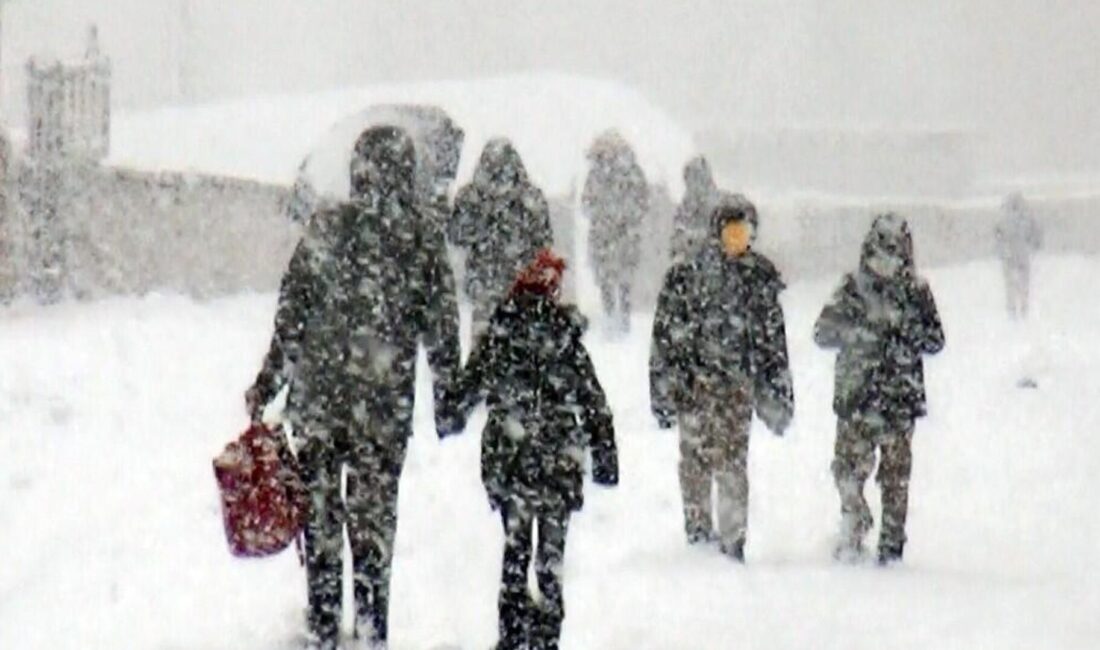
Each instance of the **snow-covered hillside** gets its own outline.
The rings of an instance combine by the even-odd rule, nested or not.
[[[292,184],[300,162],[335,123],[376,103],[426,103],[438,105],[450,113],[467,133],[459,179],[468,178],[486,140],[500,134],[513,139],[535,181],[549,194],[568,194],[584,166],[584,152],[597,134],[610,127],[619,128],[634,146],[645,169],[679,188],[682,165],[692,153],[691,135],[638,92],[615,82],[553,74],[540,74],[471,81],[452,81],[399,84],[307,94],[251,98],[195,107],[166,108],[152,111],[116,114],[112,126],[112,154],[110,163],[141,169],[207,172],[285,184]]]
[[[587,338],[615,412],[623,481],[613,492],[589,486],[587,507],[574,519],[567,552],[565,648],[638,649],[722,648],[969,649],[1095,648],[1100,641],[1100,524],[1094,497],[1100,486],[1100,346],[1100,304],[1080,298],[1100,270],[1100,260],[1044,257],[1037,265],[1035,319],[1024,328],[1003,319],[999,271],[985,262],[931,272],[948,338],[947,350],[928,364],[931,415],[917,425],[907,561],[893,569],[834,564],[829,555],[839,507],[829,472],[833,436],[831,359],[809,341],[812,322],[833,280],[795,284],[784,296],[798,403],[795,423],[784,440],[756,428],[750,464],[752,486],[748,564],[739,567],[713,551],[686,547],[681,536],[675,434],[658,430],[649,414],[645,373],[649,316],[637,315],[631,337],[615,341],[595,327]],[[241,394],[252,379],[270,331],[274,296],[258,294],[200,303],[170,296],[8,309],[0,314],[0,515],[5,557],[0,564],[0,648],[16,650],[219,649],[293,648],[301,634],[305,580],[292,551],[262,562],[233,560],[225,547],[210,460],[245,424]],[[478,414],[461,438],[438,442],[421,399],[401,495],[391,629],[393,648],[415,650],[442,646],[484,650],[494,641],[501,533],[478,482]],[[1037,391],[1015,386],[1024,372],[1038,379]]]

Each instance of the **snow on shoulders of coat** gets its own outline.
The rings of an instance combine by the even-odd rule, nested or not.
[[[376,104],[426,104],[442,107],[466,133],[457,184],[468,181],[483,145],[492,137],[507,136],[516,146],[536,184],[550,195],[567,195],[585,168],[584,153],[596,135],[614,125],[630,140],[649,178],[666,180],[675,195],[682,191],[680,169],[694,151],[690,132],[636,90],[615,82],[560,74],[531,74],[476,80],[393,84],[304,94],[253,97],[195,106],[115,113],[110,164],[141,169],[204,172],[289,185],[294,182],[303,160],[326,141],[327,133],[344,120]],[[346,177],[346,167],[323,172]]]

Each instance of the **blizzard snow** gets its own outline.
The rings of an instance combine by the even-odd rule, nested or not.
[[[1100,304],[1080,297],[1100,271],[1100,260],[1070,257],[1038,260],[1034,319],[1024,328],[1004,320],[999,269],[987,262],[930,272],[949,339],[945,353],[927,364],[931,416],[917,424],[907,560],[900,568],[836,565],[829,555],[839,507],[828,470],[833,436],[831,356],[811,346],[811,324],[835,279],[795,285],[784,295],[797,397],[796,419],[785,440],[755,428],[750,465],[752,487],[748,565],[736,566],[711,549],[687,548],[682,539],[676,471],[676,435],[658,430],[649,414],[645,368],[649,317],[638,314],[630,337],[614,340],[595,327],[587,339],[615,412],[623,484],[611,491],[588,485],[587,508],[574,518],[567,551],[565,648],[636,649],[718,648],[971,649],[1095,648],[1100,640],[1100,539],[1095,495],[1100,486],[1100,345]],[[6,555],[0,566],[0,649],[262,649],[295,647],[303,630],[304,576],[292,551],[268,560],[235,561],[226,550],[210,461],[246,423],[241,395],[253,377],[270,333],[274,296],[249,295],[202,303],[171,296],[7,309],[0,318],[0,520]],[[421,398],[401,494],[391,628],[394,649],[487,648],[495,641],[495,604],[502,537],[478,481],[478,432],[485,415],[480,411],[461,438],[438,442]],[[1038,379],[1037,391],[1015,386],[1024,373]]]

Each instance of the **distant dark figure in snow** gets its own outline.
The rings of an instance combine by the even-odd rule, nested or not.
[[[996,250],[1003,266],[1008,312],[1011,318],[1024,318],[1028,315],[1029,299],[1031,256],[1042,246],[1042,232],[1023,196],[1017,192],[1005,199],[1003,210],[1004,214],[995,227]]]
[[[792,418],[794,404],[783,313],[778,296],[785,286],[779,272],[767,258],[751,250],[758,223],[755,207],[741,195],[722,193],[712,211],[710,237],[690,260],[674,265],[667,273],[659,298],[653,327],[650,360],[651,406],[661,428],[669,428],[678,422],[680,430],[680,477],[686,533],[689,543],[718,541],[722,552],[743,563],[747,529],[749,432],[754,410],[770,430],[782,436]],[[711,490],[717,484],[717,523],[712,523]]]
[[[590,223],[588,242],[589,257],[600,291],[605,314],[620,331],[628,332],[632,302],[633,276],[640,262],[642,230],[649,211],[649,191],[644,174],[631,147],[618,132],[609,131],[596,138],[587,155],[591,165],[582,194],[582,208]]]
[[[718,197],[718,188],[713,178],[709,164],[704,156],[697,156],[686,164],[683,173],[685,192],[674,214],[671,256],[674,264],[690,260],[710,239],[710,218]]]
[[[288,384],[286,416],[303,442],[298,455],[312,501],[305,536],[309,597],[308,624],[314,647],[335,650],[338,643],[341,602],[343,527],[347,523],[353,564],[356,634],[371,643],[386,643],[390,576],[397,515],[398,484],[411,431],[418,343],[424,343],[435,381],[437,431],[442,434],[461,427],[442,397],[459,372],[458,318],[451,270],[448,265],[442,229],[417,212],[412,194],[414,159],[412,142],[404,132],[392,127],[373,127],[358,138],[351,166],[352,200],[314,214],[282,280],[271,346],[255,383],[245,396],[253,419]],[[341,502],[341,471],[347,469],[346,501]]]
[[[846,275],[814,325],[814,339],[821,348],[838,349],[835,372],[834,412],[839,417],[832,470],[841,500],[842,523],[837,558],[854,559],[862,554],[864,537],[874,523],[863,489],[879,455],[877,478],[882,490],[883,513],[877,556],[882,565],[901,560],[906,538],[905,530],[912,459],[911,444],[916,418],[926,414],[923,355],[937,353],[944,347],[944,334],[930,287],[916,272],[911,235],[907,223],[895,214],[877,216],[864,242],[858,271]]]
[[[553,238],[548,204],[542,191],[531,182],[520,156],[510,141],[497,137],[486,144],[471,181],[458,192],[448,230],[450,242],[465,251],[465,293],[473,304],[474,332],[481,331],[498,302],[504,299],[516,274],[533,260],[537,251],[552,244]]]
[[[492,508],[500,512],[505,538],[499,609],[499,650],[556,650],[564,614],[562,582],[565,543],[570,514],[583,506],[583,475],[586,456],[591,449],[593,480],[608,487],[618,482],[618,464],[611,412],[583,343],[584,321],[574,308],[558,303],[564,261],[545,250],[519,275],[505,301],[497,307],[485,332],[478,337],[462,377],[458,400],[464,414],[484,398],[489,408],[488,422],[482,434],[481,475]],[[540,599],[533,598],[527,586],[532,555]]]

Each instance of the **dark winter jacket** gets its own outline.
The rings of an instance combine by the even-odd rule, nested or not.
[[[788,360],[784,318],[778,296],[785,286],[779,272],[766,257],[754,252],[731,258],[720,247],[719,234],[725,222],[720,220],[717,208],[711,227],[711,238],[691,260],[674,266],[667,273],[658,300],[652,335],[650,365],[651,408],[662,425],[670,423],[677,415],[693,410],[692,398],[700,388],[728,386],[731,390],[742,387],[751,389],[757,414],[774,431],[781,434],[793,416],[793,391]],[[733,205],[743,202],[743,218],[756,223],[755,209],[742,196],[728,195],[719,203]]]
[[[448,237],[452,244],[466,250],[465,291],[475,303],[490,305],[503,298],[514,276],[531,261],[536,251],[551,246],[553,241],[548,204],[541,190],[531,183],[518,153],[508,140],[500,138],[489,141],[483,151],[472,181],[458,192],[448,230]]]
[[[718,189],[712,175],[709,165],[704,157],[698,156],[687,163],[684,169],[685,193],[673,216],[674,229],[671,247],[672,259],[677,263],[691,259],[710,238],[710,216],[716,204],[718,196]]]
[[[586,454],[591,449],[594,480],[605,485],[617,483],[618,465],[611,412],[582,341],[584,321],[572,308],[561,306],[551,298],[533,293],[515,292],[496,309],[488,328],[476,342],[462,377],[459,400],[465,413],[484,398],[490,412],[482,437],[481,469],[483,482],[494,507],[511,498],[553,512],[555,508],[579,509],[583,504],[583,470]]]
[[[591,165],[582,194],[582,207],[590,222],[589,249],[591,261],[598,276],[614,275],[619,276],[637,267],[640,258],[642,227],[649,210],[649,189],[643,172],[628,144],[618,136],[602,136],[595,144],[589,154]]]
[[[314,214],[282,280],[270,349],[253,389],[261,403],[267,403],[288,383],[287,414],[292,423],[319,431],[341,426],[386,439],[408,437],[411,428],[418,343],[424,343],[436,382],[435,393],[441,398],[447,386],[456,379],[459,367],[458,317],[451,270],[446,255],[443,233],[411,207],[411,184],[402,165],[383,164],[362,178],[352,178],[357,197],[349,203]],[[437,424],[450,428],[448,405],[437,398]]]
[[[841,417],[875,414],[894,420],[909,420],[926,414],[926,400],[922,355],[938,353],[944,345],[944,335],[932,293],[926,281],[916,274],[913,262],[912,241],[907,224],[893,215],[877,217],[864,243],[859,271],[846,275],[814,326],[814,339],[820,347],[839,349],[835,371],[834,412]],[[884,277],[870,259],[877,254],[885,254],[896,259],[897,273]]]

